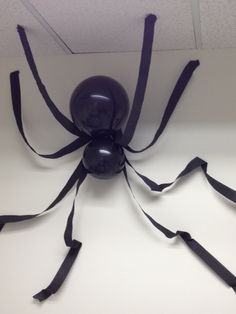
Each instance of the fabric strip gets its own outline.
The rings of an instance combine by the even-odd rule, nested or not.
[[[84,167],[81,161],[63,188],[53,202],[44,210],[39,213],[28,215],[30,214],[24,215],[1,215],[0,218],[0,232],[5,224],[8,223],[14,223],[18,222],[32,219],[37,217],[43,214],[44,213],[49,211],[63,199],[66,195],[72,188],[80,177],[83,175],[84,171]]]
[[[212,255],[198,242],[194,239],[192,237],[188,232],[184,231],[180,231],[174,232],[161,225],[148,214],[144,210],[140,204],[137,200],[136,196],[135,196],[130,184],[127,173],[126,168],[124,168],[124,172],[125,178],[131,193],[135,201],[141,210],[142,212],[151,223],[156,228],[161,232],[168,238],[173,238],[179,236],[192,252],[195,254],[211,269],[229,286],[236,292],[236,277],[222,264]]]
[[[226,198],[231,201],[235,203],[236,203],[236,191],[229,187],[218,181],[208,174],[207,170],[208,164],[207,162],[202,159],[198,157],[195,157],[195,158],[191,160],[176,178],[175,180],[169,183],[159,184],[156,183],[147,177],[141,174],[137,171],[135,169],[127,159],[126,160],[128,164],[143,181],[152,191],[161,192],[166,188],[170,187],[172,185],[179,179],[187,175],[198,168],[200,168],[203,172],[210,185],[219,193]]]
[[[154,26],[157,19],[156,15],[149,14],[145,19],[143,41],[139,71],[137,83],[133,102],[131,110],[124,132],[123,136],[119,139],[118,143],[121,145],[126,146],[131,140],[134,134],[135,130],[140,114],[145,94],[148,78],[149,71],[151,60],[152,52],[152,48],[154,33]]]
[[[73,265],[82,245],[82,243],[72,238],[73,234],[73,221],[75,206],[75,199],[77,195],[79,188],[87,176],[87,171],[83,166],[77,185],[76,192],[71,211],[68,218],[64,235],[65,243],[68,248],[69,246],[69,251],[55,276],[49,286],[33,296],[33,298],[41,302],[45,300],[53,294],[57,292],[62,285],[68,274],[72,266]]]
[[[27,61],[33,76],[35,80],[39,90],[46,104],[51,112],[55,118],[66,130],[75,135],[80,135],[81,133],[74,124],[74,123],[61,113],[49,96],[45,86],[43,84],[39,75],[33,56],[27,37],[24,28],[18,24],[17,29],[24,51]]]
[[[78,138],[66,146],[54,153],[50,154],[41,154],[36,151],[29,143],[24,132],[23,124],[22,119],[21,92],[20,88],[19,71],[15,71],[10,74],[11,91],[13,110],[18,129],[22,137],[31,150],[39,156],[44,158],[48,158],[53,159],[62,157],[78,149],[89,142],[92,139],[87,135],[82,133],[79,138]]]
[[[150,144],[145,147],[145,148],[137,150],[130,147],[131,146],[126,146],[125,148],[129,151],[134,153],[138,153],[142,152],[146,150],[156,143],[159,137],[160,137],[168,123],[169,120],[177,105],[179,100],[183,93],[192,75],[195,70],[199,65],[199,60],[192,60],[186,65],[179,78],[174,88],[170,98],[167,105],[163,116],[159,127],[156,132],[154,137]]]

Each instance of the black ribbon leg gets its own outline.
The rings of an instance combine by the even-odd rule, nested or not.
[[[133,102],[130,113],[124,132],[123,136],[118,141],[120,145],[126,146],[131,140],[134,134],[135,130],[140,114],[145,94],[148,78],[149,71],[151,60],[152,52],[152,48],[154,33],[154,26],[157,18],[154,14],[149,14],[145,19],[143,41],[139,71],[137,83]]]
[[[209,184],[220,194],[226,198],[234,203],[236,203],[236,191],[220,182],[208,174],[207,169],[208,163],[202,159],[198,157],[193,158],[180,173],[176,178],[174,181],[167,183],[159,184],[153,181],[147,177],[141,174],[137,171],[135,169],[127,159],[126,160],[127,163],[143,181],[151,190],[157,192],[161,192],[166,188],[171,186],[181,178],[182,178],[186,176],[195,170],[199,168],[202,170]]]
[[[236,277],[222,264],[212,255],[199,243],[191,237],[191,235],[187,232],[181,231],[177,231],[176,234],[181,237],[181,238],[184,242],[194,254],[195,254],[211,269],[229,286],[233,289],[236,294]]]
[[[64,260],[55,276],[52,281],[47,288],[43,289],[38,293],[33,296],[33,298],[41,302],[45,300],[53,294],[57,292],[62,285],[68,274],[80,250],[82,243],[72,238],[73,230],[73,220],[75,205],[75,200],[74,198],[72,209],[70,213],[68,218],[64,235],[65,242],[66,246],[70,248]],[[75,199],[78,192],[79,188],[85,179],[88,171],[84,168],[80,175],[77,185]]]
[[[82,163],[81,161],[63,188],[55,199],[46,209],[41,212],[36,214],[26,215],[1,215],[0,218],[0,231],[1,231],[5,224],[8,223],[14,223],[35,218],[40,215],[51,210],[51,209],[61,201],[72,188],[80,177],[81,177],[84,172],[84,167]]]
[[[126,168],[124,168],[124,172],[125,178],[131,193],[134,199],[138,205],[142,212],[152,224],[156,228],[164,234],[168,238],[173,238],[179,236],[184,242],[192,251],[195,254],[210,268],[230,287],[236,292],[236,277],[222,264],[212,255],[198,242],[194,239],[193,239],[189,233],[185,231],[181,231],[173,232],[157,222],[157,221],[153,219],[150,215],[146,213],[140,204],[135,196],[130,184],[127,173]]]
[[[60,112],[49,96],[47,91],[45,87],[42,82],[37,69],[33,56],[27,37],[24,28],[18,24],[17,29],[24,51],[27,61],[33,76],[35,80],[39,90],[45,102],[49,109],[52,113],[55,118],[66,130],[75,135],[80,135],[81,133],[80,132],[71,120],[70,120]]]
[[[134,153],[138,153],[142,152],[146,150],[155,144],[163,132],[178,103],[178,102],[184,91],[193,73],[200,63],[199,60],[193,60],[189,62],[188,62],[181,74],[174,88],[170,98],[168,102],[164,113],[159,127],[156,132],[153,139],[150,144],[145,147],[145,148],[137,150],[130,147],[131,146],[126,146],[125,148],[129,151]]]
[[[87,135],[83,133],[82,133],[79,138],[78,138],[66,146],[54,153],[50,154],[41,154],[36,151],[30,144],[26,137],[23,126],[22,117],[21,95],[20,84],[19,75],[19,71],[15,71],[10,74],[11,94],[12,98],[12,102],[14,115],[18,129],[23,139],[30,149],[39,156],[45,158],[53,159],[62,157],[76,150],[89,142],[92,139]]]

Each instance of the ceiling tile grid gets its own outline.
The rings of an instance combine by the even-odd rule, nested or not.
[[[170,50],[204,48],[202,49],[236,48],[236,0],[104,0],[0,0],[0,56],[19,56],[23,55],[21,47],[16,30],[16,24],[22,24],[26,29],[34,55],[57,55],[69,53],[140,51],[141,47],[144,19],[146,14],[153,13],[158,15],[154,45],[154,50]]]
[[[65,53],[61,47],[54,41],[52,39],[48,33],[40,24],[25,8],[20,1],[14,0],[0,0],[0,57],[10,57],[19,56],[23,55],[23,53],[18,36],[16,29],[17,24],[20,24],[26,27],[30,34],[30,42],[33,50],[36,55],[60,55]]]
[[[201,22],[202,44],[202,48],[225,48],[236,47],[236,0],[200,0],[200,12]]]
[[[157,30],[154,45],[154,49],[187,49],[195,47],[190,0],[177,0],[179,1],[168,0],[78,0],[63,1],[61,0],[42,1],[36,0],[30,0],[31,3],[57,32],[59,35],[75,53],[85,52],[136,51],[140,49],[144,20],[144,16],[150,13],[158,14]]]

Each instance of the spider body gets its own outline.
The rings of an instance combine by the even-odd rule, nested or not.
[[[71,116],[78,129],[94,137],[109,134],[120,129],[126,118],[128,113],[129,103],[127,94],[124,88],[115,80],[106,76],[95,76],[88,78],[79,84],[74,91],[71,98],[70,103]]]
[[[121,145],[115,143],[113,136],[104,136],[96,138],[89,143],[86,147],[84,151],[83,158],[83,164],[90,174],[97,178],[102,179],[109,179],[123,170],[125,163],[125,158],[124,151]]]
[[[83,156],[83,164],[90,174],[99,179],[109,179],[123,170],[125,162],[125,156],[122,146],[114,142],[121,133],[121,127],[127,117],[129,105],[128,97],[125,90],[120,83],[109,77],[105,76],[93,76],[85,80],[78,85],[74,91],[71,98],[70,105],[72,119],[79,130],[84,132],[92,137],[92,141],[85,148]]]
[[[176,107],[178,102],[194,71],[200,64],[198,60],[188,62],[178,79],[168,102],[160,124],[150,144],[140,150],[128,146],[133,137],[140,114],[145,94],[152,52],[152,46],[156,16],[150,13],[145,19],[143,43],[137,83],[131,108],[125,127],[121,132],[121,127],[127,116],[129,104],[127,95],[123,87],[117,81],[105,76],[96,76],[88,78],[77,86],[71,98],[70,105],[72,120],[63,115],[51,99],[39,75],[24,29],[18,25],[18,30],[24,51],[30,68],[39,90],[46,104],[57,121],[68,131],[78,137],[73,141],[54,153],[48,154],[38,153],[30,144],[24,132],[21,110],[21,96],[19,76],[19,71],[11,72],[10,77],[13,110],[17,125],[23,139],[32,151],[41,157],[55,159],[66,155],[86,145],[82,159],[58,195],[47,208],[37,214],[15,215],[0,215],[0,232],[6,223],[13,223],[35,218],[43,213],[48,212],[65,197],[70,190],[76,185],[76,196],[80,186],[89,174],[100,179],[109,179],[118,173],[123,172],[126,181],[134,199],[138,204],[141,211],[151,224],[168,238],[180,237],[192,252],[196,255],[236,292],[236,277],[223,265],[215,258],[186,231],[171,231],[152,218],[140,205],[132,190],[126,165],[130,167],[153,192],[161,192],[172,185],[177,180],[189,174],[197,168],[201,168],[209,184],[219,193],[232,202],[236,203],[236,191],[218,181],[208,174],[207,167],[207,162],[198,157],[193,158],[184,168],[173,182],[159,184],[136,171],[124,154],[123,148],[133,153],[140,153],[155,144],[167,125],[170,118]],[[81,248],[82,243],[73,238],[73,218],[75,210],[75,198],[68,218],[64,235],[65,243],[69,250],[57,273],[49,285],[33,297],[42,302],[58,291],[70,270]]]

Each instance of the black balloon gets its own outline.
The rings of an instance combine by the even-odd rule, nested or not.
[[[113,139],[109,137],[104,137],[102,138],[96,138],[93,140],[86,146],[83,157],[83,163],[85,167],[90,173],[92,175],[97,178],[102,179],[108,179],[112,177],[118,173],[121,172],[124,167],[125,161],[125,156],[122,147],[119,145],[114,143]]]
[[[125,90],[118,82],[111,78],[104,76],[94,76],[85,80],[77,86],[72,95],[70,102],[71,115],[75,124],[80,130],[85,132],[90,135],[95,136],[103,134],[107,134],[112,130],[118,130],[120,129],[128,114],[129,104],[128,98]]]

